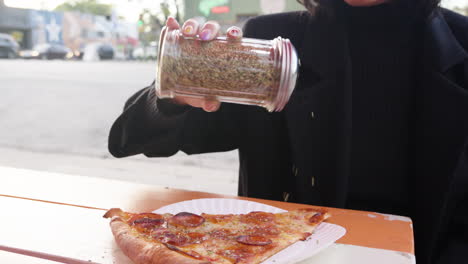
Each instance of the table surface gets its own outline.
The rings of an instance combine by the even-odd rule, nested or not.
[[[8,263],[32,263],[27,259],[31,256],[68,263],[130,263],[114,242],[107,220],[102,218],[105,210],[115,207],[134,212],[145,212],[152,211],[166,205],[191,199],[210,198],[227,198],[247,200],[263,203],[287,210],[313,206],[248,198],[172,189],[166,187],[149,185],[105,179],[0,167],[0,205],[1,210],[0,235],[0,260],[9,259]],[[327,222],[343,226],[348,231],[336,244],[303,263],[377,263],[381,264],[392,263],[410,264],[415,262],[412,223],[410,218],[368,212],[328,208],[332,216]],[[28,256],[15,256],[19,254]]]

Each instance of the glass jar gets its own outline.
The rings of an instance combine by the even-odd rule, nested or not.
[[[295,49],[289,40],[279,37],[272,40],[264,40],[245,38],[238,40],[231,40],[224,37],[219,37],[210,42],[203,41],[196,37],[186,37],[178,30],[171,30],[164,28],[161,33],[160,40],[156,84],[156,93],[159,98],[172,98],[176,96],[180,96],[209,99],[214,99],[224,102],[263,106],[269,111],[281,111],[288,101],[295,86],[298,73],[298,58]]]

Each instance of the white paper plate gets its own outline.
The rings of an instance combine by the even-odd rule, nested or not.
[[[184,201],[166,206],[154,211],[154,213],[170,213],[175,214],[181,212],[189,212],[197,214],[205,213],[212,214],[245,214],[254,211],[264,211],[274,213],[286,212],[285,210],[260,203],[242,200],[230,199],[222,199],[214,198],[212,199],[200,199]],[[338,225],[327,223],[321,223],[316,229],[313,235],[305,241],[300,241],[279,252],[262,263],[263,264],[291,264],[299,262],[309,258],[331,245],[346,233],[346,229]]]

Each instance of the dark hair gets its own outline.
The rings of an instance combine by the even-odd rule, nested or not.
[[[439,5],[441,0],[390,0],[395,4],[399,5],[405,8],[413,10],[417,14],[422,15],[426,18],[430,16],[433,12]],[[334,11],[341,2],[344,2],[344,0],[296,0],[301,4],[305,6],[312,14],[320,13],[329,14],[334,13]]]

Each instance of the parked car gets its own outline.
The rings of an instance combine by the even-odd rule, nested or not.
[[[80,60],[110,60],[115,58],[115,51],[112,45],[108,44],[100,43],[90,43],[85,46],[79,50],[74,51],[74,58]]]
[[[13,37],[7,34],[0,33],[0,58],[16,58],[18,54],[19,49],[19,45],[13,38]]]
[[[78,50],[75,50],[73,53],[73,56],[74,54],[73,58],[78,60],[82,60],[85,52],[85,50],[86,49],[82,48]]]
[[[70,59],[74,56],[70,49],[60,44],[40,44],[35,46],[32,50],[24,50],[20,52],[20,57],[27,59],[49,59],[47,60],[56,59]]]
[[[115,53],[114,49],[111,45],[107,44],[100,44],[97,50],[99,58],[102,60],[110,60],[114,58]]]
[[[142,46],[135,49],[132,54],[135,59],[140,60],[157,60],[158,50],[157,46],[151,45],[150,46],[144,47],[142,47]]]

